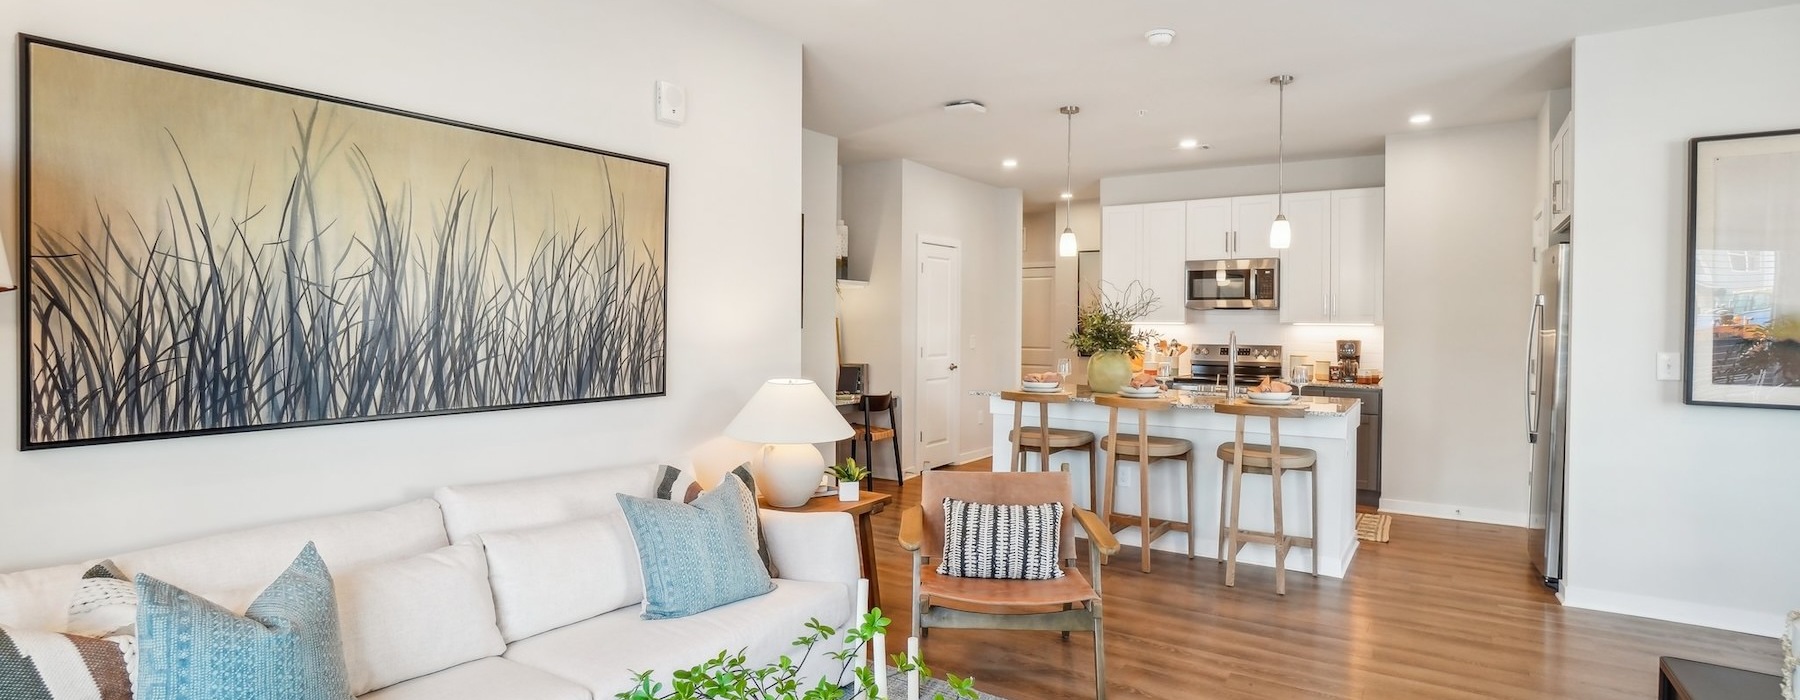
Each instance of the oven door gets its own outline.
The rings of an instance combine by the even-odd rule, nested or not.
[[[1185,281],[1186,307],[1192,309],[1277,309],[1278,294],[1277,259],[1237,259],[1192,261],[1187,264]]]

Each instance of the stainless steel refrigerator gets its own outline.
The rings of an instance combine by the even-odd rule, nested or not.
[[[1565,228],[1551,236],[1549,248],[1539,257],[1538,290],[1533,309],[1528,354],[1526,399],[1528,436],[1532,446],[1531,489],[1528,542],[1533,563],[1546,586],[1557,589],[1564,574],[1564,498],[1566,482],[1569,377],[1570,279],[1570,230]]]

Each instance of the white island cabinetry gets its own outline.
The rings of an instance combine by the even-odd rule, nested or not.
[[[1355,522],[1358,432],[1361,423],[1360,402],[1353,399],[1306,399],[1321,402],[1307,417],[1281,421],[1283,446],[1310,448],[1318,452],[1319,526],[1319,575],[1337,578],[1344,576],[1356,550]],[[1193,514],[1199,555],[1211,558],[1216,551],[1223,463],[1214,456],[1219,445],[1235,439],[1235,416],[1215,413],[1203,398],[1203,405],[1179,406],[1150,414],[1150,434],[1191,440],[1198,455]],[[1182,503],[1188,491],[1184,482],[1185,462],[1157,462],[1151,469],[1151,516],[1185,523],[1189,512]],[[1310,520],[1313,475],[1290,471],[1283,481],[1286,532],[1305,536],[1313,532]],[[1049,406],[1051,427],[1088,431],[1103,437],[1108,429],[1108,410],[1078,396],[1074,401]],[[1273,524],[1272,490],[1267,476],[1245,475],[1243,491],[1242,527],[1253,530],[1270,530]],[[992,415],[994,470],[1006,471],[1010,465],[1013,404],[989,392],[977,392],[989,395]],[[1080,503],[1092,507],[1087,453],[1071,451],[1053,454],[1052,467],[1069,464]],[[1127,462],[1120,469],[1118,503],[1122,513],[1136,514],[1141,480],[1138,465]],[[1273,567],[1273,547],[1249,543],[1239,556],[1239,563]],[[1290,571],[1309,572],[1313,551],[1297,547],[1290,551],[1286,564]],[[1186,534],[1174,532],[1154,541],[1153,548],[1186,554]],[[1248,419],[1247,441],[1268,444],[1267,419]],[[1136,527],[1119,532],[1120,543],[1135,546],[1139,541]],[[1026,406],[1025,425],[1037,425],[1036,407]],[[1028,470],[1040,468],[1034,455],[1027,457]],[[1135,413],[1128,420],[1135,431]]]

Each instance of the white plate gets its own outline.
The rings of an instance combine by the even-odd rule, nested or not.
[[[1285,399],[1260,399],[1253,397],[1248,397],[1247,400],[1249,404],[1268,406],[1284,406],[1293,405],[1299,403],[1299,398],[1290,396]]]
[[[1262,392],[1250,391],[1245,394],[1251,400],[1256,400],[1276,402],[1285,402],[1293,400],[1295,396],[1292,392]]]
[[[1124,387],[1119,390],[1119,395],[1131,398],[1160,398],[1160,388],[1141,388]]]
[[[1055,391],[1060,389],[1060,383],[1050,382],[1022,382],[1021,385],[1024,390],[1029,391]]]
[[[1025,393],[1038,393],[1042,394],[1055,393],[1060,393],[1060,385],[1054,385],[1047,388],[1021,387]]]

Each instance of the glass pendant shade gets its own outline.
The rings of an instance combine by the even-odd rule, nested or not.
[[[1292,234],[1291,225],[1284,215],[1278,215],[1270,227],[1270,247],[1279,250],[1288,249],[1292,242]]]
[[[1075,257],[1078,252],[1079,243],[1076,236],[1072,229],[1066,227],[1064,231],[1058,236],[1057,250],[1059,257]]]

